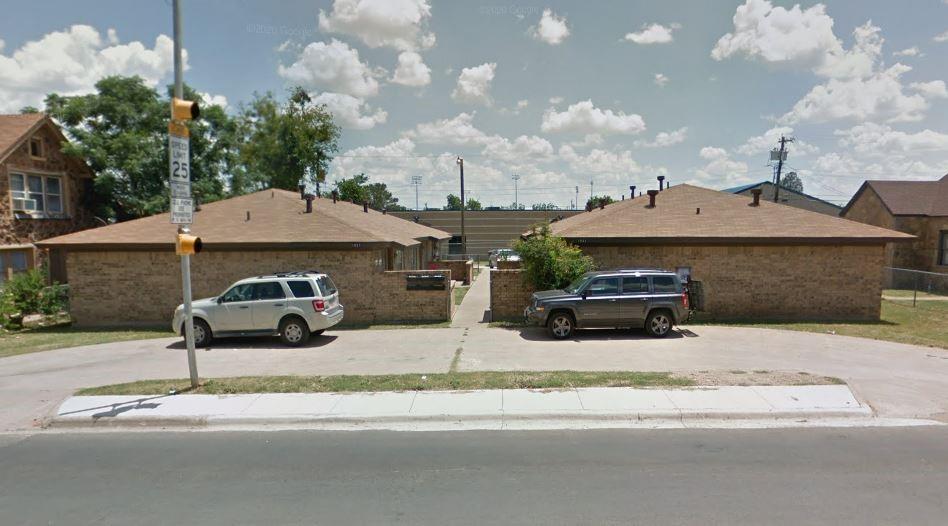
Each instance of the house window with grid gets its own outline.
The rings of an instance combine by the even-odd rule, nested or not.
[[[12,201],[14,211],[26,212],[40,216],[53,217],[60,216],[64,214],[63,199],[62,178],[57,176],[46,176],[17,173],[11,173],[10,178],[10,185]]]

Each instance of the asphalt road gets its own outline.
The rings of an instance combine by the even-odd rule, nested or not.
[[[415,433],[380,432],[270,432],[43,434],[27,437],[0,434],[0,524],[268,524],[637,524],[944,524],[948,510],[948,428],[612,431]]]

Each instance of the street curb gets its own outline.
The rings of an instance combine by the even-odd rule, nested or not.
[[[113,419],[71,416],[55,417],[49,422],[49,426],[59,428],[219,428],[247,426],[391,426],[395,427],[439,424],[452,425],[475,424],[482,425],[491,424],[504,425],[508,423],[526,424],[532,422],[574,422],[580,424],[639,423],[675,421],[679,422],[726,421],[730,422],[751,421],[781,422],[779,421],[798,422],[825,419],[867,418],[874,416],[871,408],[861,407],[847,409],[792,411],[751,411],[733,412],[714,410],[689,411],[669,410],[627,412],[597,412],[589,411],[575,412],[474,414],[464,415],[401,415],[353,416],[339,415],[220,416],[144,417]]]

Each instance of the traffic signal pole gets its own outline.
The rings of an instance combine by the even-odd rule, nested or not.
[[[184,252],[181,256],[181,266],[184,314],[184,328],[191,388],[199,387],[199,380],[196,361],[192,306],[192,299],[190,265],[190,255]],[[181,25],[180,0],[173,0],[173,36],[174,68],[174,98],[183,100],[183,75],[181,41],[182,36]],[[180,242],[180,235],[190,234],[189,222],[179,225],[178,236],[176,247]],[[185,154],[185,171],[189,188],[190,185],[189,162],[189,155]],[[169,128],[170,132],[175,128],[174,102],[172,108],[172,124]],[[169,148],[172,167],[174,167],[175,157],[173,148]],[[173,181],[176,174],[173,168],[171,175]],[[175,137],[171,137],[171,144],[174,144]],[[189,147],[185,147],[185,151],[189,154]],[[172,208],[174,208],[174,197],[172,197]]]

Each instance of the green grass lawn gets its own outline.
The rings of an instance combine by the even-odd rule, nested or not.
[[[463,300],[464,296],[466,295],[470,288],[470,286],[455,286],[453,293],[453,299],[455,305],[460,305]]]
[[[941,294],[933,294],[922,291],[914,292],[910,290],[892,289],[883,290],[883,296],[891,298],[905,298],[906,300],[910,300],[914,297],[921,299],[939,299],[948,301],[948,296]]]
[[[832,332],[842,335],[853,336],[904,343],[944,348],[948,349],[948,302],[934,301],[919,302],[914,308],[910,302],[882,300],[880,322],[848,322],[831,323],[797,322],[780,323],[768,322],[750,322],[722,323],[728,325],[735,325],[825,333]]]
[[[189,391],[190,382],[186,379],[162,380],[148,380],[79,390],[78,395],[166,394],[173,389],[180,392],[207,394],[266,393],[362,392],[371,391],[419,391],[526,388],[543,389],[582,387],[646,387],[695,385],[692,379],[661,372],[586,372],[564,371],[536,372],[467,372],[362,376],[350,375],[328,376],[274,376],[222,378],[205,380],[197,390]]]
[[[55,349],[130,340],[170,337],[175,335],[167,329],[135,329],[123,328],[81,329],[68,326],[55,326],[11,332],[0,333],[0,358],[10,356]]]

